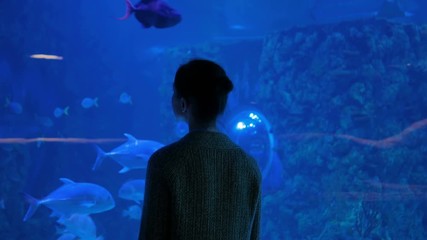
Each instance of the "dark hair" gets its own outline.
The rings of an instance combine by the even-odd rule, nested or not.
[[[215,62],[202,59],[194,59],[185,64],[180,66],[175,75],[174,86],[175,91],[178,97],[182,97],[191,104],[193,104],[194,114],[195,117],[202,121],[208,121],[213,120],[220,114],[224,112],[227,101],[228,93],[232,91],[233,87],[233,84],[226,74],[223,68]]]

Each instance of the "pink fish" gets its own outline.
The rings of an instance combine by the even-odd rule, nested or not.
[[[127,5],[126,14],[122,17],[117,19],[124,20],[128,18],[133,12],[136,18],[142,25],[145,28],[155,27],[156,28],[166,28],[174,26],[179,23],[182,19],[181,15],[174,9],[169,6],[164,2],[160,0],[143,0],[138,3],[134,5],[129,1],[131,0],[126,0],[126,7]]]

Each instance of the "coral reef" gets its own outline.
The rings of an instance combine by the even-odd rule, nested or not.
[[[425,87],[427,49],[427,26],[395,23],[381,20],[366,20],[313,27],[297,28],[272,34],[265,39],[263,51],[259,66],[263,89],[255,97],[256,101],[263,102],[263,108],[275,126],[275,132],[282,135],[278,148],[281,155],[285,156],[284,167],[293,179],[291,183],[297,190],[279,202],[285,203],[299,198],[302,193],[312,196],[324,196],[318,204],[300,210],[293,218],[299,228],[291,235],[295,238],[338,239],[349,237],[376,239],[387,239],[402,238],[421,239],[427,237],[422,218],[427,210],[422,204],[427,189],[409,190],[399,189],[412,184],[425,186],[426,180],[419,178],[422,169],[414,170],[424,165],[421,147],[426,142],[424,125],[403,139],[398,133],[413,123],[427,117],[425,95],[421,92]],[[362,141],[358,144],[334,137],[338,133],[344,133],[366,139],[383,139],[395,135],[395,148],[381,149],[369,141]],[[371,181],[397,183],[394,187],[378,187]],[[414,214],[418,220],[400,217]],[[265,221],[270,222],[273,215],[269,215]],[[424,192],[414,197],[416,191]],[[304,179],[302,184],[295,179]]]

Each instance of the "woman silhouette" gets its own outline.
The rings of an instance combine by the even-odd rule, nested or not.
[[[175,76],[172,104],[175,115],[189,123],[189,133],[176,142],[161,148],[151,156],[147,169],[144,204],[139,239],[171,239],[175,240],[182,239],[188,240],[197,239],[225,239],[230,240],[259,239],[261,199],[261,174],[256,161],[216,128],[217,117],[224,112],[229,92],[234,88],[222,67],[212,61],[200,59],[195,59],[179,67]]]

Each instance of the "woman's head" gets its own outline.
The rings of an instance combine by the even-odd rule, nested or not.
[[[216,120],[217,116],[224,112],[227,101],[228,93],[232,91],[233,87],[233,84],[226,74],[223,68],[217,64],[211,61],[202,59],[194,59],[185,64],[180,66],[176,73],[174,83],[174,93],[173,102],[175,114],[182,115],[180,110],[183,106],[178,101],[186,105],[191,108],[193,118],[200,122],[207,122]]]

